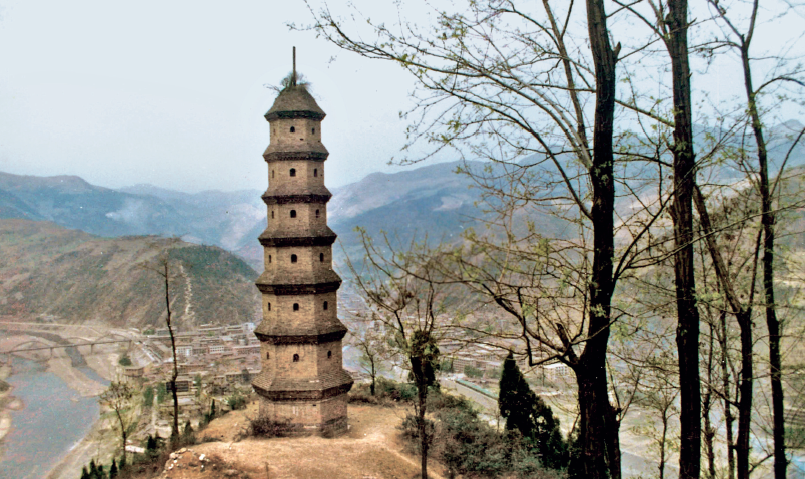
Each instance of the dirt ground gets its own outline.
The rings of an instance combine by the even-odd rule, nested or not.
[[[351,404],[349,408],[349,431],[341,437],[330,439],[315,437],[261,439],[249,438],[237,440],[247,422],[247,418],[256,416],[256,408],[253,404],[245,411],[237,411],[215,420],[199,436],[201,441],[217,440],[195,445],[169,459],[165,466],[166,471],[148,477],[160,477],[172,479],[194,479],[223,477],[261,479],[410,479],[420,477],[419,458],[403,451],[396,428],[406,413],[405,409]],[[431,478],[442,479],[443,469],[431,460],[429,470]]]

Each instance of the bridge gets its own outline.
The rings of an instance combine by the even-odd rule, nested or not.
[[[130,339],[123,339],[115,340],[105,339],[107,340],[88,341],[77,343],[59,344],[49,345],[41,341],[30,341],[17,346],[13,349],[4,351],[0,351],[0,355],[8,355],[19,352],[25,352],[49,350],[50,356],[48,357],[52,357],[54,349],[67,348],[86,346],[90,346],[90,354],[92,354],[95,345],[121,343],[128,343],[129,347],[134,340]],[[42,344],[45,346],[33,347],[20,347],[28,344]]]

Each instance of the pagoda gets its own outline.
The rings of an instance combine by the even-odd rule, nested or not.
[[[297,84],[294,53],[294,69],[287,86],[281,91],[265,116],[270,125],[270,143],[263,156],[268,165],[269,186],[262,197],[267,207],[267,229],[258,237],[264,249],[264,271],[255,283],[262,294],[263,320],[254,332],[261,343],[262,370],[251,382],[260,399],[259,416],[270,421],[287,434],[315,433],[327,436],[338,435],[347,429],[347,393],[354,382],[342,366],[342,340],[347,330],[337,317],[337,292],[342,281],[332,268],[332,246],[337,236],[327,225],[327,203],[332,196],[324,185],[324,163],[329,154],[321,141],[321,123],[325,114],[303,84]]]

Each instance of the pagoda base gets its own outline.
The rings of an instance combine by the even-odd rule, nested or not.
[[[259,418],[270,422],[273,434],[280,436],[295,436],[318,435],[324,437],[334,437],[344,434],[348,429],[347,406],[347,394],[342,394],[325,399],[304,401],[272,400],[264,397],[258,393],[259,399]]]

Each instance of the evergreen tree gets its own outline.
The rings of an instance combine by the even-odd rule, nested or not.
[[[118,474],[118,470],[115,458],[113,458],[113,461],[110,467],[109,474],[109,479],[112,479],[116,478]]]
[[[91,479],[96,479],[98,476],[98,472],[97,467],[94,461],[94,459],[91,459],[89,472],[88,475]]]
[[[559,425],[559,420],[554,416],[550,407],[537,395],[532,391],[513,358],[513,353],[510,351],[504,363],[500,381],[499,406],[501,416],[506,418],[506,429],[510,431],[517,430],[536,447],[540,455],[543,466],[556,469],[562,468],[567,465],[568,453],[567,443],[562,437]]]
[[[106,479],[107,477],[102,464],[97,466],[97,478],[100,479]]]
[[[90,476],[86,466],[83,466],[82,468],[82,472],[80,478],[81,479],[90,479]]]

